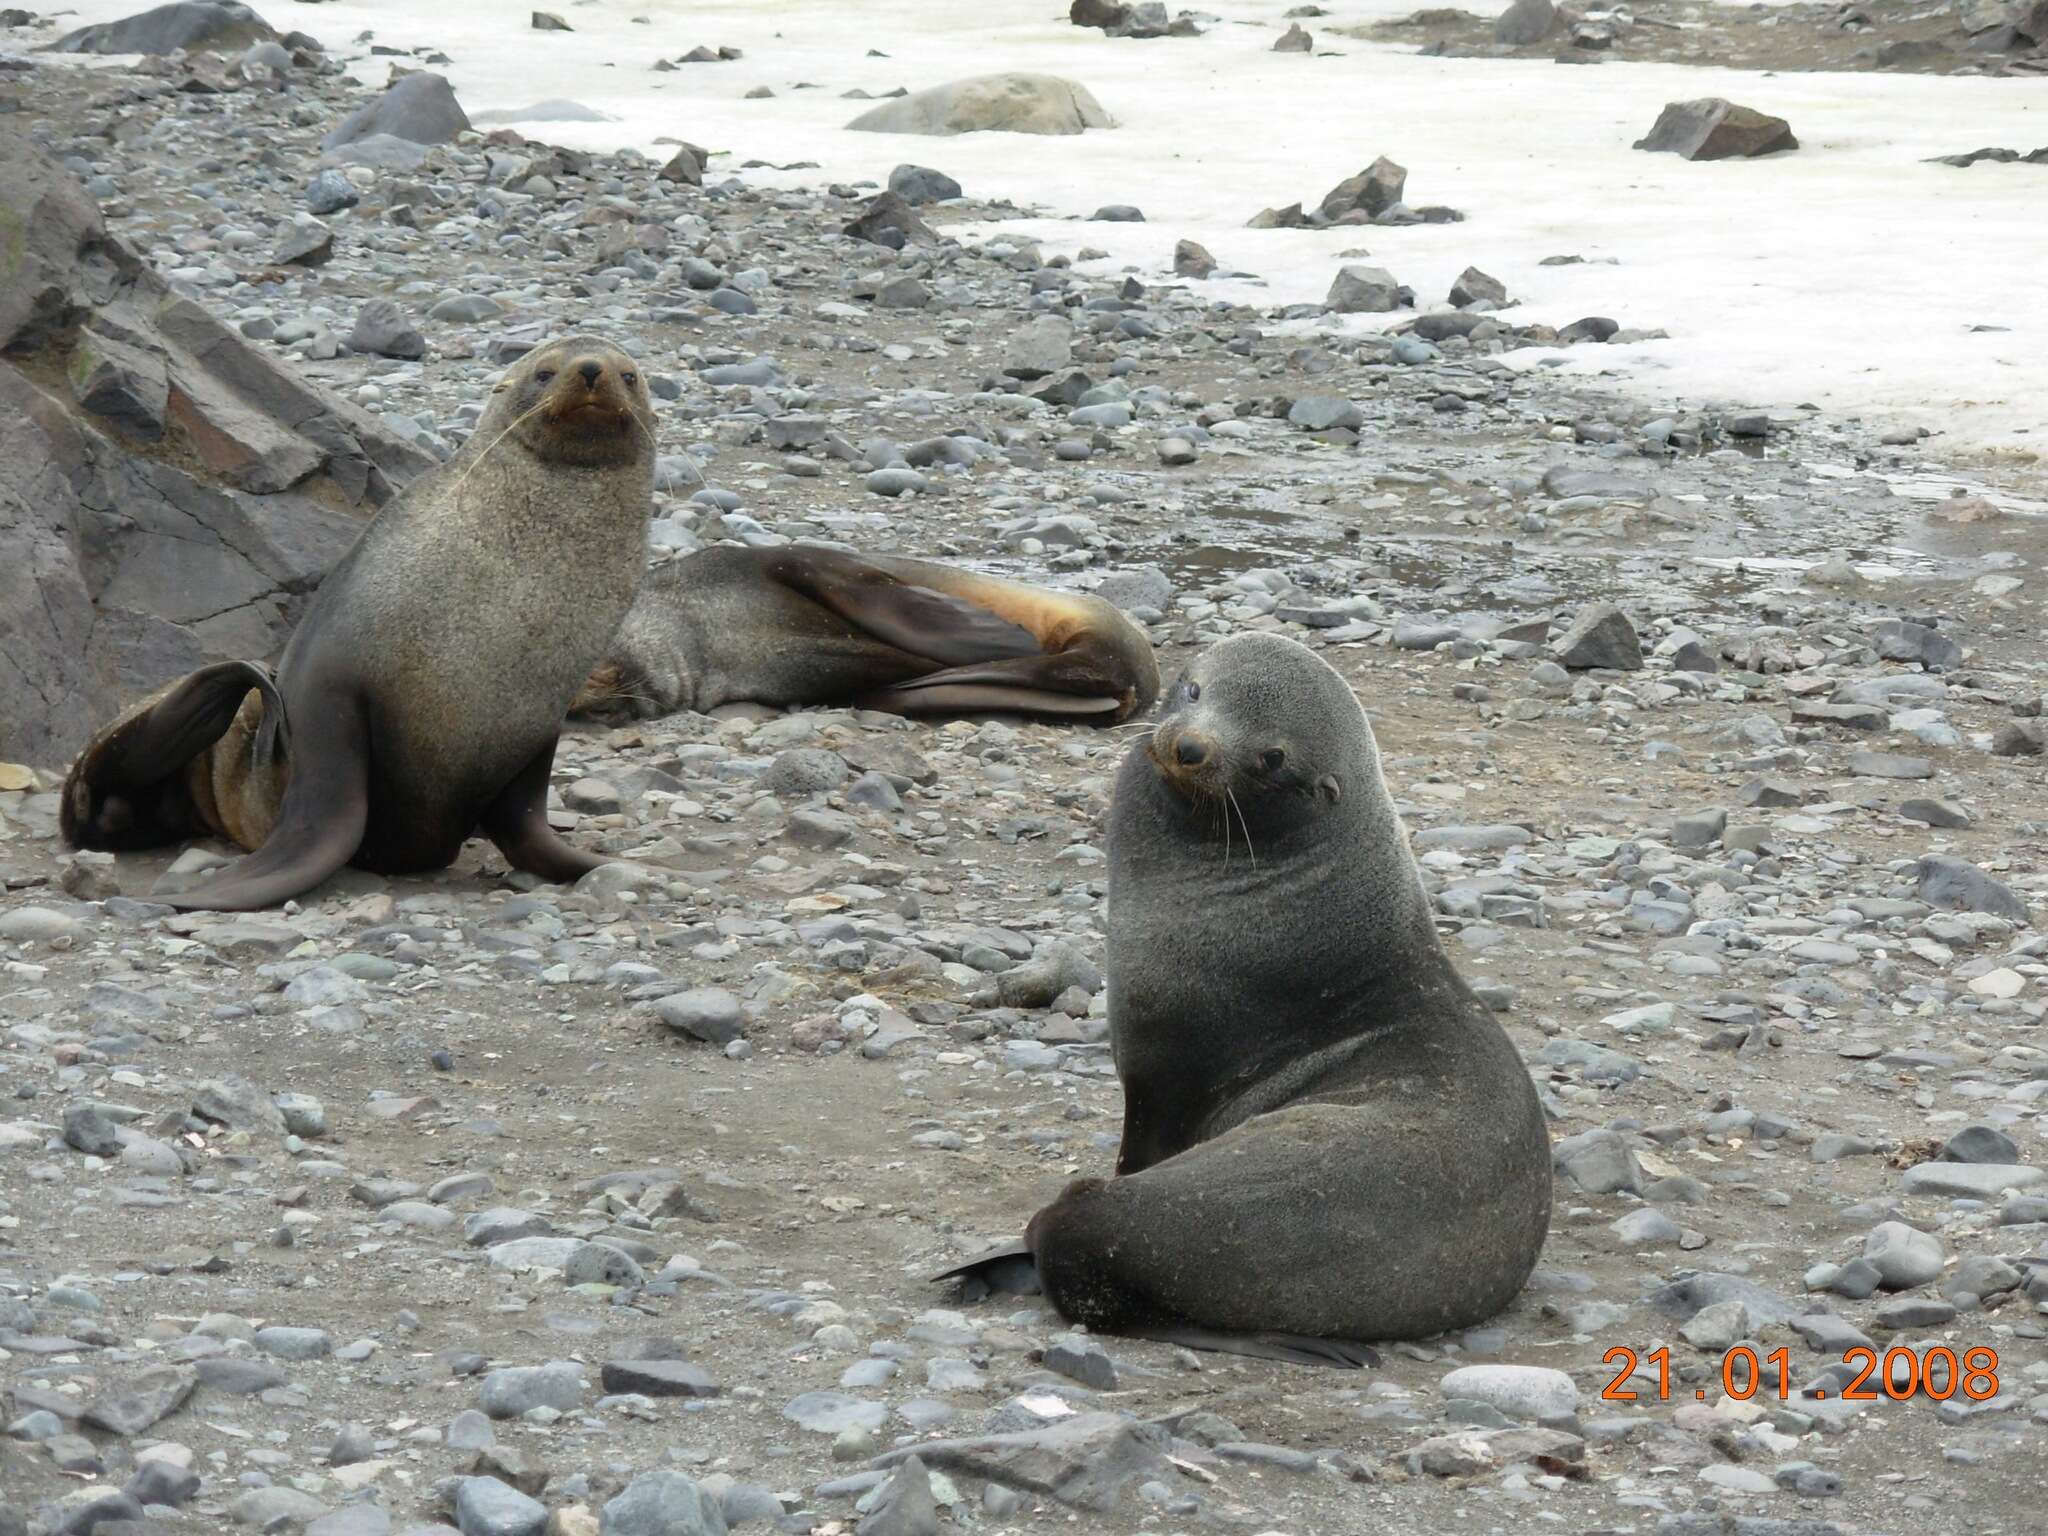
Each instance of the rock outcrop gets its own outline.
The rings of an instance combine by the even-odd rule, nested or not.
[[[52,51],[80,53],[161,55],[183,50],[237,51],[258,43],[278,40],[279,34],[250,7],[228,0],[178,0],[119,20],[85,27],[67,34],[51,45]]]
[[[962,79],[883,103],[853,120],[847,127],[859,131],[941,136],[980,131],[1002,131],[1067,136],[1112,125],[1111,119],[1085,86],[1059,77],[1025,73],[1006,73]]]
[[[0,758],[59,767],[124,700],[209,660],[267,657],[284,641],[304,597],[394,490],[433,461],[365,414],[300,379],[261,353],[199,304],[174,292],[137,254],[108,234],[95,204],[77,180],[16,127],[0,126]]]

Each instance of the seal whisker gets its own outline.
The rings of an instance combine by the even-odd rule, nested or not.
[[[492,440],[475,454],[449,489],[450,499],[457,499],[463,486],[479,466],[497,447],[511,433],[546,409],[547,401],[543,400],[518,416],[498,433]]]
[[[1257,866],[1256,850],[1253,846],[1247,822],[1244,817],[1242,810],[1229,786],[1225,784],[1224,789],[1229,807],[1236,812],[1241,827],[1246,838],[1248,853],[1255,870]]]

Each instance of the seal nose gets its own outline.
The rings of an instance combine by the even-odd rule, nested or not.
[[[594,387],[603,373],[602,364],[595,361],[585,361],[578,366],[578,372],[588,387]]]
[[[1197,737],[1183,735],[1175,744],[1174,755],[1178,764],[1185,767],[1197,767],[1204,763],[1210,755],[1209,744]]]

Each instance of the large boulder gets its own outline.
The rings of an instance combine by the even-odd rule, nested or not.
[[[1562,20],[1552,0],[1514,0],[1495,20],[1494,33],[1495,43],[1513,47],[1526,46],[1542,41],[1560,28]]]
[[[1053,135],[1074,135],[1087,129],[1111,127],[1113,122],[1085,86],[1059,77],[1025,73],[1005,73],[967,78],[921,91],[881,104],[853,120],[847,127],[859,131],[944,136],[981,131],[1001,131]]]
[[[67,34],[50,46],[53,52],[162,55],[181,50],[205,49],[223,53],[245,49],[257,43],[278,40],[279,34],[248,6],[228,0],[180,0],[117,21],[88,26]]]
[[[1688,160],[1710,160],[1739,157],[1754,157],[1799,147],[1787,121],[1717,98],[1705,98],[1691,101],[1670,103],[1664,108],[1648,136],[1634,144],[1635,149],[1654,152],[1673,152]]]
[[[285,370],[196,303],[179,296],[107,229],[84,187],[17,128],[0,119],[0,228],[17,234],[0,242],[0,759],[60,767],[125,700],[210,660],[267,657],[283,643],[307,594],[394,490],[433,461],[364,414]]]
[[[424,145],[448,144],[472,126],[445,77],[425,71],[401,76],[382,95],[354,111],[322,139],[323,149],[332,150],[380,135]]]

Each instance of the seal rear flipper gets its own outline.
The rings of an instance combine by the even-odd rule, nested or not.
[[[1192,1349],[1309,1366],[1354,1369],[1378,1368],[1382,1359],[1376,1350],[1358,1341],[1322,1338],[1281,1332],[1236,1334],[1197,1328],[1163,1327],[1121,1329],[1130,1336],[1169,1343]]]
[[[875,639],[904,652],[947,666],[1040,655],[1040,641],[1029,631],[971,603],[927,588],[909,584],[852,556],[835,555],[831,562],[799,554],[777,560],[768,571],[771,578],[809,597]]]
[[[956,1283],[962,1302],[976,1302],[993,1295],[1039,1295],[1042,1291],[1031,1250],[1025,1242],[1019,1241],[999,1246],[961,1264],[929,1277],[932,1283]]]
[[[262,695],[263,716],[252,746],[258,763],[266,765],[287,751],[289,738],[286,707],[267,666],[235,660],[204,667],[134,707],[95,737],[80,755],[66,780],[59,806],[63,838],[73,846],[106,849],[147,848],[206,831],[216,831],[197,810],[182,777],[188,764],[223,738],[252,690]]]
[[[296,727],[292,770],[273,830],[258,850],[182,889],[161,895],[161,899],[182,910],[251,910],[276,905],[313,889],[348,861],[360,846],[368,817],[369,754],[366,723],[360,701],[320,699],[321,708],[308,711]]]

